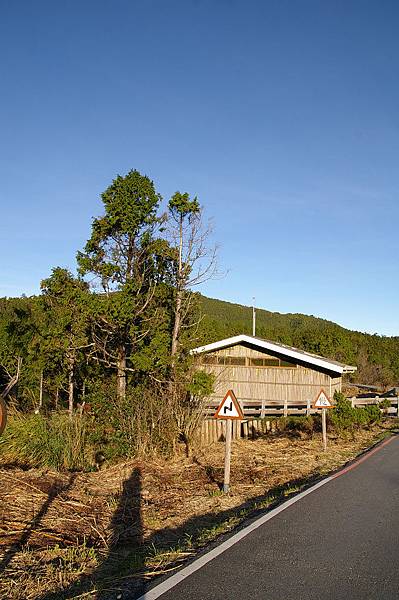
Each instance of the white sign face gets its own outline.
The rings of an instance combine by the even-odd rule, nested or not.
[[[324,391],[325,390],[321,390],[314,404],[314,407],[319,408],[328,408],[332,407],[332,405],[328,397]]]
[[[236,418],[241,417],[240,416],[236,407],[232,399],[228,398],[226,398],[223,403],[219,411],[219,415],[222,417],[234,417]]]
[[[215,418],[228,419],[240,419],[240,420],[244,418],[241,408],[232,390],[229,390],[224,398],[218,407],[215,414]]]

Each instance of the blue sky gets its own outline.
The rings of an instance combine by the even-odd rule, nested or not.
[[[301,312],[328,318],[350,328],[388,335],[399,335],[398,295],[399,151],[399,4],[394,1],[242,1],[94,0],[57,2],[0,0],[0,127],[1,274],[0,295],[37,294],[40,280],[48,276],[53,266],[75,267],[75,255],[89,237],[92,217],[101,214],[100,194],[118,173],[123,175],[133,167],[150,176],[166,201],[177,189],[197,196],[214,224],[214,239],[219,245],[219,264],[228,275],[204,285],[201,291],[210,296],[250,305],[254,296],[259,307],[281,312]]]

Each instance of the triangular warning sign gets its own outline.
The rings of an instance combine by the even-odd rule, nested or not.
[[[240,420],[245,419],[240,405],[233,391],[229,390],[226,394],[224,398],[218,407],[214,416],[214,418],[225,419],[233,419]]]
[[[329,398],[326,393],[323,389],[321,389],[313,405],[315,409],[316,408],[332,408],[332,404]]]

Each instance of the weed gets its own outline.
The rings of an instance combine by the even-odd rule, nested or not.
[[[120,498],[120,494],[113,494],[115,495],[110,495],[106,500],[106,504],[108,509],[113,512],[116,510],[119,504]]]
[[[41,414],[33,415],[23,415],[17,413],[11,418],[5,431],[0,439],[0,458],[5,462],[12,462],[33,467],[50,467],[59,470],[84,470],[89,464],[91,454],[87,444],[86,425],[83,417],[77,416],[71,419],[66,415],[56,413],[47,418]]]
[[[219,489],[211,489],[213,490],[209,490],[208,493],[209,497],[216,497],[223,496],[224,493],[223,490]]]
[[[65,548],[61,548],[58,544],[51,548],[48,548],[47,555],[49,562],[55,566],[57,570],[61,570],[63,572],[75,573],[79,574],[84,572],[89,565],[94,566],[97,564],[98,560],[97,554],[94,548],[88,547],[84,541],[82,544],[75,546],[69,546]]]

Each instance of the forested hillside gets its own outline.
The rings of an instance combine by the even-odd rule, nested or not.
[[[300,314],[284,314],[256,309],[256,336],[290,345],[353,365],[358,366],[358,373],[352,378],[356,381],[371,384],[393,385],[399,381],[399,337],[389,337],[367,334],[346,329],[332,322],[317,317]],[[201,296],[200,301],[203,317],[200,329],[200,343],[207,343],[241,333],[252,334],[252,308]]]

